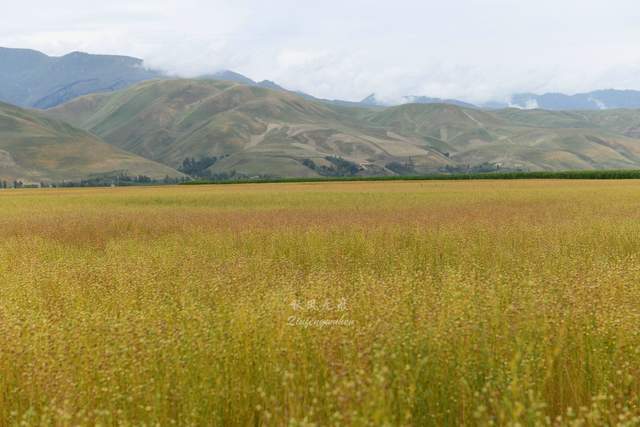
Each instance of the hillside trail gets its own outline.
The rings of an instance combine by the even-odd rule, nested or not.
[[[462,110],[463,114],[478,125],[478,126],[483,127],[485,127],[484,124],[475,118],[466,111]]]
[[[282,128],[282,126],[274,123],[269,123],[266,130],[262,134],[256,135],[251,135],[249,143],[244,148],[245,151],[249,149],[253,148],[262,143],[266,137],[271,131]]]

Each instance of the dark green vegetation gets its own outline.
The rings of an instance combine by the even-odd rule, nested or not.
[[[117,148],[102,141],[97,137],[64,122],[46,117],[41,113],[26,110],[0,103],[0,181],[22,181],[26,184],[43,182],[59,182],[65,180],[80,180],[96,175],[117,175],[144,176],[154,179],[177,178],[183,175],[171,168]]]
[[[83,97],[49,111],[50,115],[92,132],[110,144],[177,169],[184,166],[185,159],[200,163],[199,169],[190,176],[207,179],[214,177],[237,180],[292,177],[429,175],[443,173],[518,172],[572,170],[635,169],[640,167],[640,110],[616,110],[592,112],[560,112],[512,109],[488,111],[443,104],[410,104],[386,109],[345,107],[312,100],[295,94],[225,81],[179,80],[164,80],[140,83],[126,90]],[[206,165],[206,159],[216,158],[215,162]]]
[[[557,171],[517,172],[471,173],[439,174],[430,175],[378,176],[353,176],[310,178],[252,179],[204,180],[185,181],[182,185],[240,184],[245,183],[288,183],[318,182],[363,181],[423,181],[446,180],[456,181],[461,180],[497,180],[544,179],[593,180],[617,180],[640,179],[640,170],[578,170],[574,171]]]
[[[217,162],[218,158],[216,157],[206,157],[201,159],[190,158],[186,158],[183,162],[179,169],[181,172],[192,177],[197,178],[211,178],[209,168]]]
[[[25,107],[47,108],[55,106],[82,95],[117,90],[138,82],[158,77],[160,73],[144,69],[142,60],[125,56],[93,55],[77,52],[60,57],[51,57],[33,50],[0,48],[0,101]]]
[[[355,163],[343,159],[338,157],[328,156],[324,158],[328,163],[328,165],[320,165],[320,166],[310,159],[305,159],[302,164],[315,171],[322,176],[347,177],[356,175],[363,170],[362,168]]]

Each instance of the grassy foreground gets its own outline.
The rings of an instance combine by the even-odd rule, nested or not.
[[[639,425],[640,417],[640,181],[547,181],[369,182],[98,189],[0,190],[0,425],[372,425]]]

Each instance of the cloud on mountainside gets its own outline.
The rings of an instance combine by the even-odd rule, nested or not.
[[[423,95],[481,101],[505,97],[512,92],[566,91],[573,92],[612,87],[640,89],[640,52],[636,49],[640,35],[640,5],[634,0],[591,1],[587,0],[541,0],[533,3],[508,0],[459,0],[450,2],[406,0],[391,3],[357,0],[345,1],[329,0],[322,2],[239,0],[233,2],[216,0],[116,0],[88,5],[86,1],[62,0],[54,3],[42,0],[5,4],[0,24],[0,46],[33,48],[58,55],[77,50],[99,53],[127,54],[144,58],[149,66],[158,67],[179,75],[192,76],[224,68],[232,69],[256,79],[271,79],[285,86],[329,98],[360,99],[375,91],[381,99],[396,100],[405,95]]]

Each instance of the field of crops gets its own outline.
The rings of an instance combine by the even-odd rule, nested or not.
[[[219,425],[333,426],[434,425],[638,425],[640,421],[640,181],[533,181],[336,182],[145,188],[0,190],[0,425]]]

